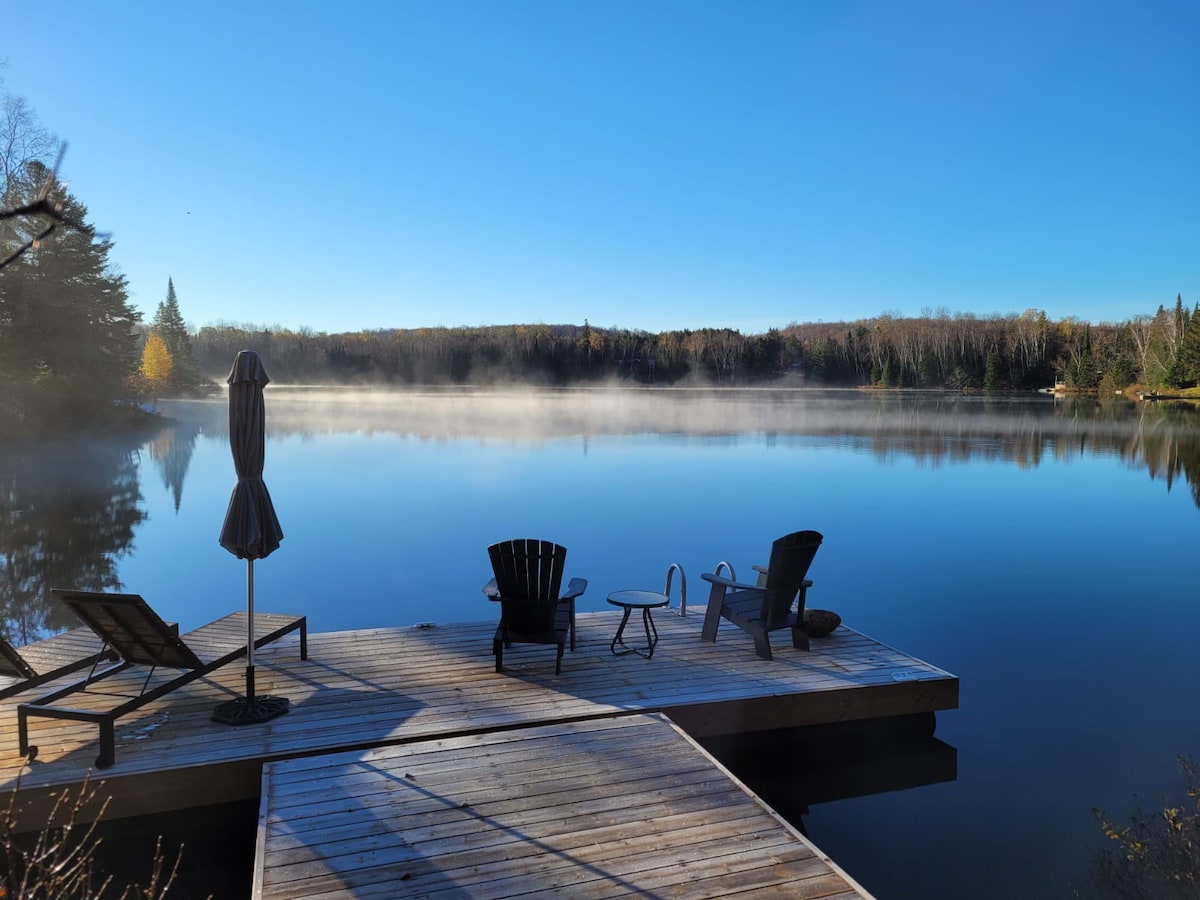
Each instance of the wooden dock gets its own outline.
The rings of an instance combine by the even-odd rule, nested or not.
[[[110,803],[106,818],[174,810],[260,796],[263,764],[336,752],[472,738],[531,727],[570,725],[652,713],[662,714],[692,738],[944,710],[958,707],[958,678],[938,668],[900,653],[845,626],[812,643],[811,653],[780,646],[772,662],[756,658],[750,637],[723,622],[715,645],[699,640],[702,615],[656,614],[661,640],[652,658],[612,655],[608,648],[621,614],[613,610],[578,615],[578,648],[564,659],[562,676],[554,676],[554,648],[518,644],[505,653],[506,673],[494,673],[491,647],[495,621],[309,634],[309,660],[300,661],[298,637],[288,637],[256,653],[258,691],[290,698],[291,712],[266,724],[233,728],[209,721],[213,707],[243,690],[243,667],[237,662],[145,706],[116,726],[116,764],[93,777]],[[95,726],[60,720],[31,721],[31,739],[41,750],[29,764],[18,756],[15,707],[27,694],[0,700],[0,788],[20,783],[19,828],[41,828],[57,793],[82,785],[98,753]]]
[[[630,895],[708,897],[743,895],[858,899],[867,893],[665,717],[637,715],[548,725],[271,763],[265,767],[253,896],[257,900],[327,897],[459,896],[495,898],[542,893],[564,893],[580,898]]]

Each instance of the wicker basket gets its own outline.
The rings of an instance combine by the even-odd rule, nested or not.
[[[804,617],[805,632],[812,637],[821,637],[829,634],[841,624],[841,617],[836,613],[828,610],[818,609],[806,609]]]

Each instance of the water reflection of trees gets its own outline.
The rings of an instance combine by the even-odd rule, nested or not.
[[[1055,402],[1042,411],[1026,406],[983,402],[979,414],[965,416],[952,414],[943,418],[918,415],[879,421],[878,431],[857,438],[859,444],[879,456],[907,455],[932,465],[981,459],[1011,462],[1021,467],[1035,468],[1047,457],[1061,461],[1085,455],[1116,455],[1133,468],[1145,468],[1154,480],[1165,480],[1169,489],[1183,475],[1200,507],[1200,412],[1190,403],[1101,403],[1081,398]]]
[[[185,478],[194,450],[197,437],[200,431],[200,425],[194,420],[173,421],[160,430],[148,443],[147,450],[161,476],[164,486],[172,492],[176,513],[180,507]]]
[[[81,442],[0,449],[0,631],[19,645],[77,624],[65,609],[49,600],[49,588],[66,587],[88,590],[108,590],[120,587],[115,563],[130,550],[134,527],[145,518],[139,487],[136,450],[109,442]]]
[[[1093,398],[1052,398],[1044,395],[994,396],[943,393],[779,390],[494,390],[462,389],[391,391],[283,388],[268,391],[268,430],[274,436],[332,433],[397,434],[424,440],[482,439],[522,443],[628,434],[669,434],[686,440],[761,434],[774,446],[791,440],[826,439],[853,451],[871,453],[883,461],[909,457],[931,466],[975,460],[995,460],[1033,469],[1046,459],[1065,460],[1085,455],[1115,455],[1172,486],[1182,475],[1200,506],[1200,414],[1194,405],[1179,403],[1134,403],[1121,399],[1101,403]],[[207,434],[227,435],[226,408],[222,402],[198,402],[179,407],[173,414],[196,421]]]
[[[1194,404],[1166,402],[1142,405],[1143,415],[1135,437],[1122,455],[1134,466],[1146,466],[1152,479],[1165,480],[1169,489],[1181,474],[1189,485],[1194,501],[1200,507],[1200,438],[1197,434],[1200,412]]]

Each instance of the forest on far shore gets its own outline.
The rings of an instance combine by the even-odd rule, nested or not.
[[[908,318],[886,315],[860,321],[795,324],[749,336],[732,329],[702,328],[658,333],[583,325],[525,324],[481,327],[386,329],[334,334],[232,325],[205,326],[192,336],[192,352],[202,372],[222,379],[238,350],[251,347],[261,354],[274,381],[296,383],[417,385],[529,383],[555,386],[617,380],[636,384],[750,386],[787,380],[804,384],[991,391],[1033,390],[1059,384],[1071,390],[1113,392],[1136,384],[1163,390],[1200,384],[1200,306],[1188,311],[1177,294],[1174,305],[1118,323],[1091,324],[1072,318],[1051,321],[1042,310],[1028,309],[1023,314],[982,316],[942,310]]]

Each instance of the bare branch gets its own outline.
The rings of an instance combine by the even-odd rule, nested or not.
[[[57,180],[58,172],[66,152],[67,145],[65,141],[60,144],[58,155],[53,168],[48,171],[34,201],[15,208],[0,211],[0,221],[26,217],[45,216],[51,219],[52,223],[0,261],[0,270],[9,265],[30,249],[34,249],[60,225],[64,226],[93,238],[98,236],[92,227],[79,220],[64,214],[62,202],[50,200],[50,193]]]

